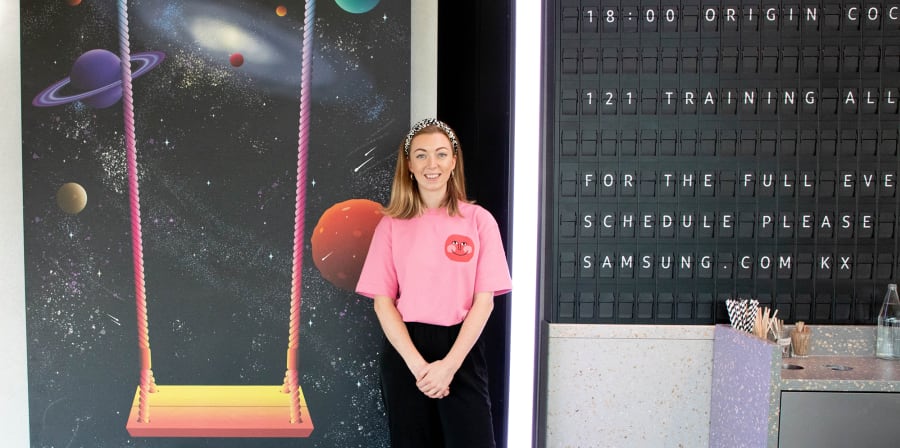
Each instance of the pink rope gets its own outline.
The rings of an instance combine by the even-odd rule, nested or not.
[[[132,241],[138,340],[141,362],[139,406],[138,417],[139,422],[150,422],[148,393],[155,392],[155,382],[153,378],[151,362],[143,260],[139,193],[137,175],[137,163],[135,137],[135,126],[132,87],[132,75],[130,63],[129,29],[126,0],[118,0],[120,62],[122,79],[124,120],[129,194]]]
[[[291,396],[291,423],[298,423],[300,419],[300,409],[297,364],[299,341],[301,296],[302,292],[302,275],[306,184],[306,169],[310,121],[309,98],[311,94],[312,50],[313,32],[315,17],[315,0],[307,0],[305,4],[304,29],[302,45],[301,74],[300,107],[298,146],[298,156],[293,254],[290,314],[290,322],[287,370],[285,374],[285,387]]]

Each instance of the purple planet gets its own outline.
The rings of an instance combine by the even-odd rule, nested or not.
[[[81,101],[94,108],[106,108],[116,103],[122,96],[120,58],[111,52],[103,49],[95,49],[84,53],[75,60],[69,76],[46,88],[35,97],[32,104],[38,107],[48,107],[66,104],[76,101]],[[133,71],[132,77],[137,78],[160,64],[165,58],[165,53],[154,51],[135,54],[131,55],[131,63],[141,63],[138,68]],[[59,93],[63,88],[70,84],[82,93],[67,95]]]

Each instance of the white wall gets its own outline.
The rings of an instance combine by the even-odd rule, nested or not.
[[[0,96],[3,100],[0,110],[0,192],[0,211],[0,270],[0,354],[0,398],[0,432],[3,436],[5,446],[16,447],[29,447],[25,343],[24,273],[23,237],[21,149],[20,73],[19,1],[4,0],[0,5],[0,28],[4,29],[4,39],[0,40],[0,59],[3,63],[0,73]]]
[[[666,448],[708,446],[709,419],[712,370],[713,326],[587,325],[551,324],[548,331],[547,355],[546,446],[550,448],[567,447]]]

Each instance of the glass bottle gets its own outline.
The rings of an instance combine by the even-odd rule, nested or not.
[[[900,297],[898,297],[897,284],[889,284],[885,298],[877,319],[876,348],[876,356],[883,359],[900,360]]]

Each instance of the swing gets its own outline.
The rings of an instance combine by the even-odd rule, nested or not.
[[[306,173],[309,121],[309,106],[312,48],[312,30],[314,22],[314,0],[306,0],[301,70],[301,84],[295,219],[289,333],[285,379],[281,385],[157,385],[152,373],[143,264],[141,227],[134,125],[127,10],[126,0],[119,0],[120,46],[126,146],[138,334],[141,367],[139,384],[135,393],[126,427],[131,437],[308,437],[314,428],[298,378],[297,362],[300,316]]]

